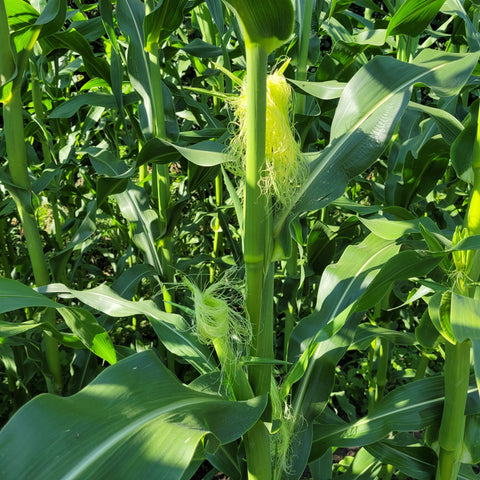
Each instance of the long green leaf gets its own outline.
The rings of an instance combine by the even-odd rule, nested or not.
[[[107,93],[97,92],[89,92],[87,93],[81,94],[74,97],[61,104],[49,114],[49,118],[69,118],[76,114],[81,107],[88,106],[100,106],[109,109],[117,108],[117,102],[115,96]],[[123,96],[123,104],[127,105],[138,101],[139,96],[135,93],[131,93]]]
[[[355,455],[354,459],[349,469],[342,476],[342,480],[368,480],[377,479],[382,467],[381,463],[365,449],[361,448]]]
[[[181,479],[196,451],[202,458],[208,452],[214,452],[219,446],[236,440],[258,420],[266,404],[266,397],[258,397],[246,402],[230,402],[219,396],[204,394],[184,386],[166,369],[153,352],[147,351],[130,357],[107,369],[82,391],[68,398],[46,395],[39,396],[19,410],[0,433],[0,458],[3,478],[68,479],[105,478],[148,478]]]
[[[406,280],[411,277],[424,276],[434,269],[440,262],[441,256],[434,256],[429,252],[410,250],[400,252],[387,261],[380,272],[370,284],[365,292],[359,300],[356,306],[357,311],[366,310],[376,305],[390,288],[394,281]]]
[[[408,475],[417,480],[431,480],[434,476],[437,457],[433,450],[427,447],[419,446],[409,446],[397,445],[393,442],[383,441],[367,446],[365,449],[383,463],[392,465],[400,470],[404,474]]]
[[[144,315],[148,317],[161,341],[168,349],[190,363],[201,373],[207,373],[213,371],[216,367],[206,346],[199,343],[198,339],[192,332],[190,327],[180,315],[167,313],[159,309],[153,301],[147,300],[135,302],[127,300],[121,297],[108,287],[104,285],[89,290],[77,291],[60,284],[54,284],[38,289],[45,293],[52,293],[64,295],[72,295],[91,307],[113,317],[125,317],[135,315]]]
[[[190,147],[183,147],[159,138],[153,138],[144,145],[137,158],[137,164],[141,165],[148,162],[169,163],[173,160],[177,159],[179,154],[191,162],[199,166],[207,167],[221,164],[227,161],[226,146],[218,142],[212,141],[202,141]]]
[[[393,242],[385,240],[371,234],[360,245],[347,247],[339,262],[326,268],[320,282],[315,312],[310,316],[302,320],[293,331],[289,348],[289,357],[292,361],[299,356],[323,328],[357,300],[365,291],[370,283],[380,271],[382,265],[395,255],[400,247]],[[321,341],[323,336],[316,340]]]
[[[0,322],[0,337],[7,337],[20,334],[36,328],[51,332],[58,340],[72,346],[79,346],[74,342],[80,340],[84,346],[103,359],[112,364],[116,362],[116,356],[112,341],[107,333],[91,313],[79,308],[64,307],[63,305],[53,301],[31,288],[15,280],[0,278],[0,313],[28,307],[45,307],[56,308],[76,337],[76,339],[66,337],[48,322],[24,322],[20,323]]]
[[[433,19],[439,11],[446,0],[406,0],[395,13],[390,22],[387,31],[387,36],[390,35],[404,34],[412,36],[416,36],[420,35]]]
[[[340,97],[344,89],[346,84],[335,80],[333,80],[322,82],[313,82],[301,81],[289,79],[288,81],[305,93],[324,100],[328,100],[338,98]]]
[[[469,16],[465,10],[464,6],[464,2],[461,0],[446,0],[446,1],[441,9],[441,12],[447,15],[452,16],[457,16],[465,22],[465,26],[467,34],[467,41],[470,51],[476,51],[480,50],[480,33],[477,26],[473,24],[473,23]]]
[[[467,297],[453,292],[451,300],[450,321],[450,326],[455,340],[461,342],[467,339],[471,340],[473,348],[474,370],[477,383],[480,389],[480,318],[479,314],[480,304],[480,299]]]
[[[464,128],[452,144],[451,153],[451,158],[452,164],[458,177],[464,181],[473,184],[474,176],[472,165],[473,161],[472,147],[476,139],[478,112],[480,103],[477,98],[469,107],[469,112],[463,122]]]
[[[415,342],[415,336],[409,333],[385,328],[367,323],[363,323],[357,327],[355,334],[354,342],[348,347],[351,349],[366,350],[376,338],[383,338],[397,345],[413,345]]]
[[[364,448],[384,463],[393,465],[401,470],[402,473],[410,474],[410,478],[430,480],[434,478],[434,474],[437,466],[437,456],[429,448],[420,446],[404,447],[396,445],[389,442],[379,442]],[[480,480],[480,474],[475,474],[471,466],[467,464],[463,464],[458,475],[458,480]]]
[[[468,339],[476,341],[480,341],[480,300],[476,298],[472,298],[452,292],[450,318],[450,323],[453,335],[458,342],[462,342]]]
[[[45,55],[58,49],[67,49],[71,51],[77,52],[82,56],[85,69],[91,78],[101,77],[109,84],[111,84],[110,69],[106,60],[102,57],[96,56],[91,45],[81,33],[73,29],[65,31],[58,32],[40,40]]]
[[[461,133],[464,128],[461,122],[455,117],[446,111],[442,109],[420,104],[413,102],[409,102],[408,109],[422,112],[430,116],[436,123],[442,136],[449,145],[451,145]]]
[[[48,307],[57,308],[62,306],[34,290],[30,287],[14,280],[0,277],[0,313],[9,312],[17,309],[29,307]]]
[[[311,458],[316,458],[324,452],[325,448],[333,445],[343,447],[372,444],[383,439],[392,431],[405,432],[419,430],[439,420],[441,416],[444,399],[444,378],[439,376],[415,381],[397,388],[385,396],[372,413],[352,423],[347,423],[343,425],[336,425],[319,423],[314,425],[314,437]],[[473,396],[478,395],[476,387],[469,387],[469,395]]]
[[[310,165],[310,175],[297,193],[295,202],[281,211],[275,221],[274,232],[275,236],[279,235],[288,218],[301,212],[315,210],[323,207],[343,194],[349,180],[362,172],[375,161],[382,152],[391,136],[410,99],[410,93],[414,84],[420,82],[427,84],[439,94],[446,96],[455,94],[468,79],[479,57],[479,53],[462,55],[425,50],[415,59],[415,63],[402,63],[390,57],[376,57],[355,74],[344,89],[335,114],[331,130],[331,143]]]
[[[311,423],[323,410],[330,397],[335,377],[335,367],[353,341],[356,327],[360,318],[359,314],[351,316],[355,302],[362,294],[369,283],[380,270],[380,266],[400,248],[392,242],[381,239],[370,234],[360,245],[348,247],[337,264],[327,267],[321,279],[315,312],[301,321],[292,333],[289,348],[289,359],[295,363],[284,380],[281,391],[284,398],[292,388],[292,419],[298,424],[292,434],[292,448],[298,451],[292,460],[290,478],[295,478],[303,472],[308,460],[312,434]],[[305,419],[309,424],[304,425]]]
[[[94,353],[111,364],[116,363],[117,359],[112,340],[108,334],[91,313],[83,309],[79,308],[70,307],[68,308],[62,308],[58,309],[70,330],[79,338],[82,343]]]

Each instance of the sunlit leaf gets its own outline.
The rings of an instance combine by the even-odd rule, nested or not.
[[[430,23],[439,11],[446,0],[405,0],[400,6],[390,21],[387,31],[387,35],[391,35],[404,34],[414,36],[420,35],[423,31]]]
[[[25,478],[33,476],[38,479],[91,477],[99,478],[112,475],[117,478],[154,477],[180,479],[198,450],[203,457],[207,452],[214,453],[221,444],[227,444],[238,438],[256,422],[266,405],[266,398],[258,397],[246,402],[225,401],[222,397],[200,393],[181,384],[163,365],[153,352],[148,351],[130,357],[109,368],[101,374],[82,391],[68,398],[46,395],[36,398],[17,413],[0,433],[0,458],[4,475],[8,478]]]
[[[414,63],[402,63],[390,57],[375,57],[353,77],[344,89],[335,113],[331,129],[331,142],[310,165],[310,174],[296,195],[296,202],[279,213],[275,222],[274,233],[278,235],[289,217],[301,212],[321,208],[342,195],[349,180],[363,171],[375,161],[382,152],[410,100],[410,93],[414,84],[420,82],[427,84],[440,95],[453,95],[466,82],[478,59],[478,53],[465,55],[451,54],[425,49],[416,59]]]

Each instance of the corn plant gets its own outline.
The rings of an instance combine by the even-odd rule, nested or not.
[[[271,480],[358,478],[474,479],[480,456],[479,439],[478,290],[478,169],[479,139],[477,69],[480,47],[477,2],[440,1],[366,2],[215,0],[85,2],[0,0],[0,89],[3,117],[0,182],[0,232],[8,232],[0,248],[0,356],[3,379],[5,425],[0,432],[0,458],[5,478],[214,478],[218,471],[232,479]],[[43,218],[46,199],[53,203],[51,228]],[[356,455],[335,457],[351,447]]]

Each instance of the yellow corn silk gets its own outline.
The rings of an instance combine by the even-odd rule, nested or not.
[[[298,188],[305,180],[307,173],[307,165],[295,135],[292,120],[292,113],[293,99],[292,90],[280,69],[267,76],[267,100],[265,154],[265,168],[261,175],[260,186],[263,193],[272,197],[282,205],[290,205]],[[245,79],[239,95],[232,103],[234,110],[238,131],[231,143],[230,148],[233,159],[233,171],[241,175],[245,167],[244,162],[246,150],[247,126],[247,110],[246,85],[247,79]]]

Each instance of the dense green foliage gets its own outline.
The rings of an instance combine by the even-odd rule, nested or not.
[[[232,480],[429,479],[480,479],[480,130],[479,113],[480,2],[473,0],[259,0],[0,0],[0,476],[6,480],[35,478],[214,479],[220,471]]]

